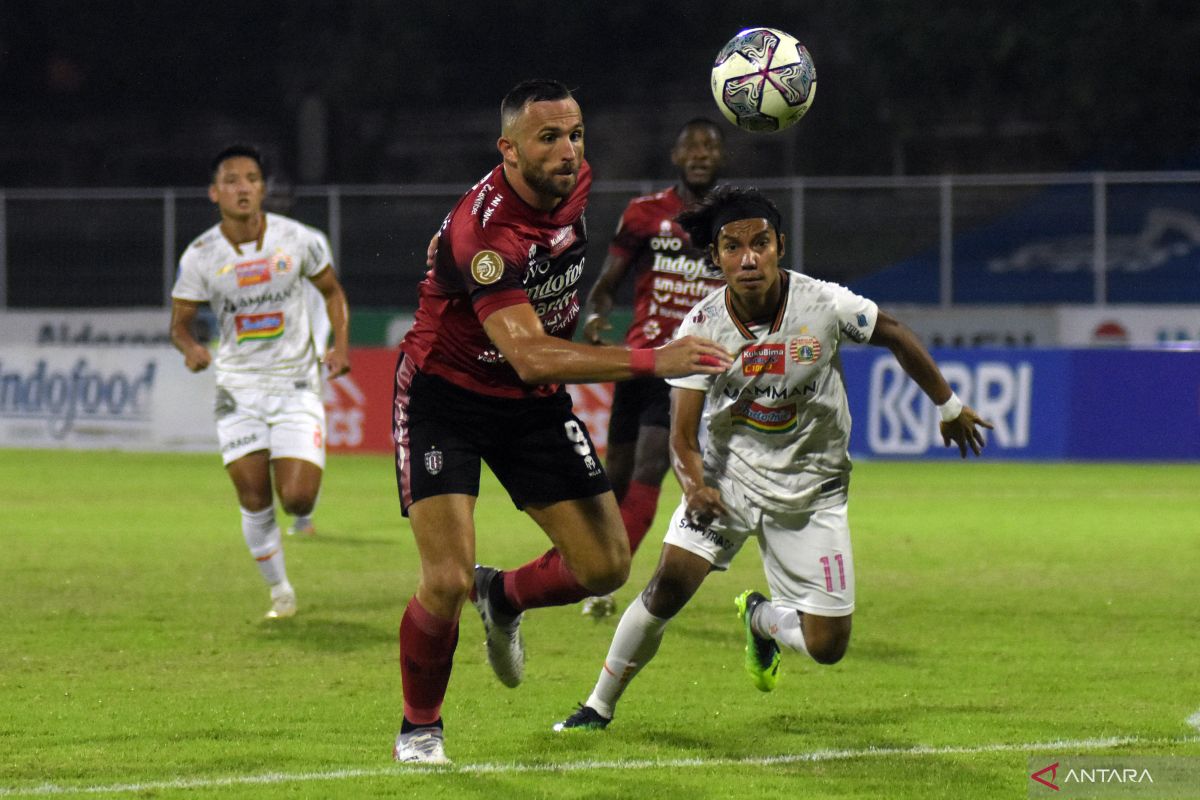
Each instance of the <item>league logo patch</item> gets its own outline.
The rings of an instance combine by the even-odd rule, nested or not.
[[[789,348],[792,360],[798,364],[805,365],[814,363],[821,357],[821,348],[820,341],[814,336],[800,336],[791,340]]]
[[[764,374],[785,374],[785,346],[781,343],[768,343],[770,344],[753,345],[746,347],[742,353],[742,371],[745,376]]]
[[[236,342],[240,344],[249,341],[256,341],[276,339],[283,335],[285,328],[284,312],[271,312],[267,313],[235,315]]]
[[[435,476],[439,474],[444,465],[444,459],[442,451],[434,449],[424,453],[424,462],[426,470],[431,476]]]
[[[243,287],[256,285],[269,282],[271,278],[271,267],[269,259],[258,259],[253,261],[236,264],[234,266],[238,286]]]
[[[479,285],[489,285],[498,281],[504,272],[504,262],[500,255],[494,251],[488,250],[482,250],[471,259],[471,275]]]

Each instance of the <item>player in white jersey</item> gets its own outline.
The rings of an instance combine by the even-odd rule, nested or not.
[[[272,605],[267,618],[291,617],[296,612],[296,598],[285,569],[279,528],[275,519],[273,494],[277,493],[286,514],[309,514],[319,491],[324,463],[325,421],[320,389],[322,359],[331,378],[348,372],[348,311],[345,296],[334,272],[327,241],[321,233],[286,217],[262,211],[265,187],[261,156],[251,147],[235,146],[224,149],[213,161],[209,196],[220,212],[221,222],[193,241],[181,257],[178,277],[172,292],[171,338],[190,370],[198,373],[214,361],[211,352],[192,335],[191,325],[201,305],[208,302],[218,320],[220,338],[215,359],[217,392],[215,409],[222,459],[238,495],[245,541],[271,591]],[[310,282],[322,294],[333,332],[333,344],[321,360],[314,339],[314,327],[304,297],[304,284]]]
[[[981,427],[991,428],[956,397],[927,350],[909,329],[868,300],[840,286],[779,268],[785,245],[778,208],[757,190],[721,187],[678,221],[723,273],[726,284],[694,307],[676,334],[708,337],[738,357],[726,373],[672,379],[671,458],[684,495],[671,520],[656,574],[620,620],[596,686],[586,703],[554,729],[601,729],[611,721],[617,701],[634,676],[654,656],[669,620],[683,608],[712,570],[725,570],[748,538],[757,538],[772,599],[748,590],[735,599],[746,637],[746,669],[759,690],[774,689],[780,664],[780,646],[806,653],[820,664],[837,663],[848,647],[855,596],[854,571],[847,518],[850,418],[837,350],[844,341],[889,347],[906,372],[940,409],[944,442],[979,455],[983,442]],[[709,439],[702,455],[697,436],[702,423]]]

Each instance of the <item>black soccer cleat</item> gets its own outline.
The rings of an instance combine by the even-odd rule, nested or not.
[[[553,726],[553,731],[560,732],[574,730],[603,730],[611,722],[611,718],[606,718],[589,706],[579,703],[577,710],[569,717]]]

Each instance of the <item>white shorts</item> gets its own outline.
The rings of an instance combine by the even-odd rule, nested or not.
[[[776,513],[757,506],[731,485],[722,485],[722,500],[730,512],[705,528],[695,525],[686,517],[686,500],[682,500],[672,516],[665,542],[702,557],[719,570],[726,570],[748,538],[757,537],[772,603],[819,616],[836,617],[852,615],[855,605],[855,578],[845,498],[834,506],[804,512]]]
[[[305,389],[286,391],[234,388],[218,386],[215,410],[218,437],[223,463],[227,465],[252,452],[268,449],[270,459],[295,458],[313,463],[323,469],[325,462],[325,411],[319,393]]]

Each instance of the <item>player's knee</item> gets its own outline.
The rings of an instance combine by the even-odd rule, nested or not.
[[[816,636],[806,642],[808,651],[813,660],[822,665],[830,665],[838,663],[844,656],[848,648],[849,638],[848,633],[844,635],[832,635]]]
[[[287,488],[283,486],[280,490],[280,500],[285,513],[294,516],[302,516],[307,515],[312,511],[315,504],[316,496],[314,492]]]
[[[444,608],[460,608],[466,601],[473,586],[474,580],[474,571],[469,569],[454,569],[449,568],[426,571],[423,575],[422,583],[424,591],[436,599],[437,605]]]
[[[594,595],[610,594],[625,584],[629,576],[631,559],[627,547],[623,550],[617,550],[602,561],[586,566],[577,572],[576,577],[581,585],[587,589]]]

